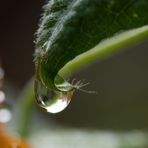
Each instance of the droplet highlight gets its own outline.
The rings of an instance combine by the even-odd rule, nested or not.
[[[40,107],[50,113],[57,113],[63,111],[69,104],[71,100],[72,94],[73,96],[73,91],[67,91],[69,92],[64,91],[64,92],[59,91],[55,91],[43,85],[40,81],[36,80],[35,83],[34,90],[35,88],[35,97],[37,102]]]

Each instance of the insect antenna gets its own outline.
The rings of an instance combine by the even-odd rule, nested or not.
[[[73,85],[76,90],[79,90],[86,93],[98,93],[95,91],[91,91],[83,89],[83,87],[84,87],[90,84],[89,82],[85,83],[81,81],[83,80],[80,80],[76,82],[75,82],[77,80],[75,79],[73,79],[71,84]],[[75,83],[74,85],[74,81]]]

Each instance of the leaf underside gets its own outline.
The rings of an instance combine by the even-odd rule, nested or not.
[[[88,51],[97,45],[101,41],[112,36],[116,33],[126,31],[135,28],[143,26],[148,24],[148,0],[126,0],[122,1],[116,0],[50,0],[44,7],[44,12],[39,25],[39,28],[36,34],[37,37],[36,42],[35,60],[36,64],[36,76],[43,84],[48,86],[53,89],[57,89],[55,85],[55,77],[57,77],[57,81],[61,82],[63,80],[58,74],[59,70],[65,66],[69,62],[79,55]]]

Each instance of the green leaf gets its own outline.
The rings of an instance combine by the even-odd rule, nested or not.
[[[126,0],[122,1],[116,0],[50,0],[44,8],[44,13],[41,20],[37,33],[36,46],[35,56],[36,68],[36,78],[40,80],[43,84],[53,89],[58,90],[56,89],[62,90],[65,88],[68,90],[73,89],[74,86],[66,82],[67,87],[61,88],[57,88],[57,84],[61,83],[64,81],[63,77],[89,63],[101,57],[112,53],[118,49],[136,41],[145,37],[148,37],[148,26],[144,26],[148,24],[148,0]],[[101,42],[104,39],[114,36],[116,36],[111,39]],[[117,34],[121,33],[121,35],[115,35],[115,32]],[[133,28],[135,30],[128,31]]]

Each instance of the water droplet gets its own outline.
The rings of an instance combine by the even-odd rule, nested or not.
[[[62,111],[67,107],[71,100],[72,94],[73,96],[73,91],[67,91],[69,92],[64,91],[66,92],[55,91],[43,85],[40,81],[36,80],[35,83],[35,95],[37,102],[41,108],[45,109],[48,112],[53,113],[57,113]]]

